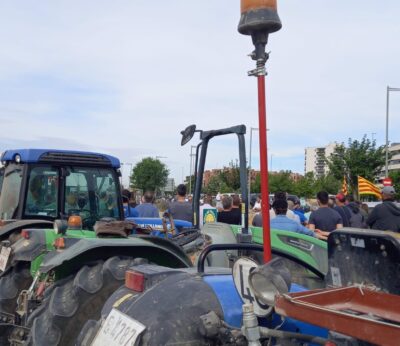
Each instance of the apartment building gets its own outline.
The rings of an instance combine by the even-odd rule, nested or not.
[[[309,147],[305,148],[305,170],[304,168],[305,173],[313,172],[316,177],[320,177],[328,173],[329,169],[326,160],[334,151],[334,150],[338,143],[331,143],[324,147]]]

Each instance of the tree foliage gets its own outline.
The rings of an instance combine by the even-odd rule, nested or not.
[[[276,174],[269,174],[269,191],[270,193],[274,193],[278,191],[284,191],[290,193],[294,190],[294,183],[292,179],[291,178],[291,172],[289,171],[283,171]]]
[[[209,181],[208,185],[203,188],[203,192],[208,194],[215,195],[219,192],[222,193],[232,192],[232,191],[228,185],[223,181],[220,174],[217,175],[213,176],[212,176]]]
[[[395,197],[397,200],[400,199],[400,171],[393,171],[389,173],[389,177],[392,179],[393,185],[397,193],[396,192],[396,197]]]
[[[376,147],[376,142],[368,139],[366,135],[364,135],[361,141],[349,138],[347,148],[343,143],[337,146],[334,151],[326,161],[329,167],[331,173],[336,179],[341,180],[346,176],[350,190],[353,194],[357,194],[357,176],[361,176],[373,182],[375,178],[380,172],[385,163],[385,146]]]
[[[239,191],[240,187],[240,168],[237,161],[235,162],[231,161],[229,164],[229,167],[224,167],[221,172],[220,175],[222,182],[224,182],[231,190],[231,192],[234,192]]]
[[[131,182],[131,186],[140,189],[144,191],[156,191],[165,186],[167,182],[169,171],[166,166],[159,160],[148,157],[145,158],[134,166],[130,180]]]

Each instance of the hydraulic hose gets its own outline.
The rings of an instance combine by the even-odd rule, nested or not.
[[[293,338],[301,340],[308,341],[308,342],[320,345],[325,345],[328,341],[327,339],[310,335],[284,331],[280,330],[271,329],[263,327],[260,327],[260,332],[261,336],[271,338],[269,337],[288,339]]]

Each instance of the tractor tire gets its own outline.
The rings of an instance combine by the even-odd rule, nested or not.
[[[146,260],[139,258],[134,259],[130,257],[112,257],[105,261],[97,261],[92,265],[87,265],[81,268],[76,274],[72,275],[61,284],[53,289],[51,293],[43,302],[41,307],[35,312],[33,321],[28,321],[32,326],[26,345],[39,346],[74,345],[82,327],[88,319],[100,320],[102,307],[111,294],[123,284],[126,269],[133,265],[146,263]]]
[[[31,284],[33,279],[30,272],[30,262],[19,262],[0,278],[0,312],[6,314],[10,315],[14,315],[16,310],[17,304],[17,299],[19,295],[22,290],[28,289]],[[11,322],[7,319],[4,314],[1,322]]]

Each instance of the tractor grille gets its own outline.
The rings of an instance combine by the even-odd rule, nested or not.
[[[105,166],[109,167],[112,165],[110,160],[108,158],[101,155],[93,154],[74,153],[52,152],[48,152],[41,155],[39,159],[40,162],[52,163],[73,164],[80,164],[98,166]]]

